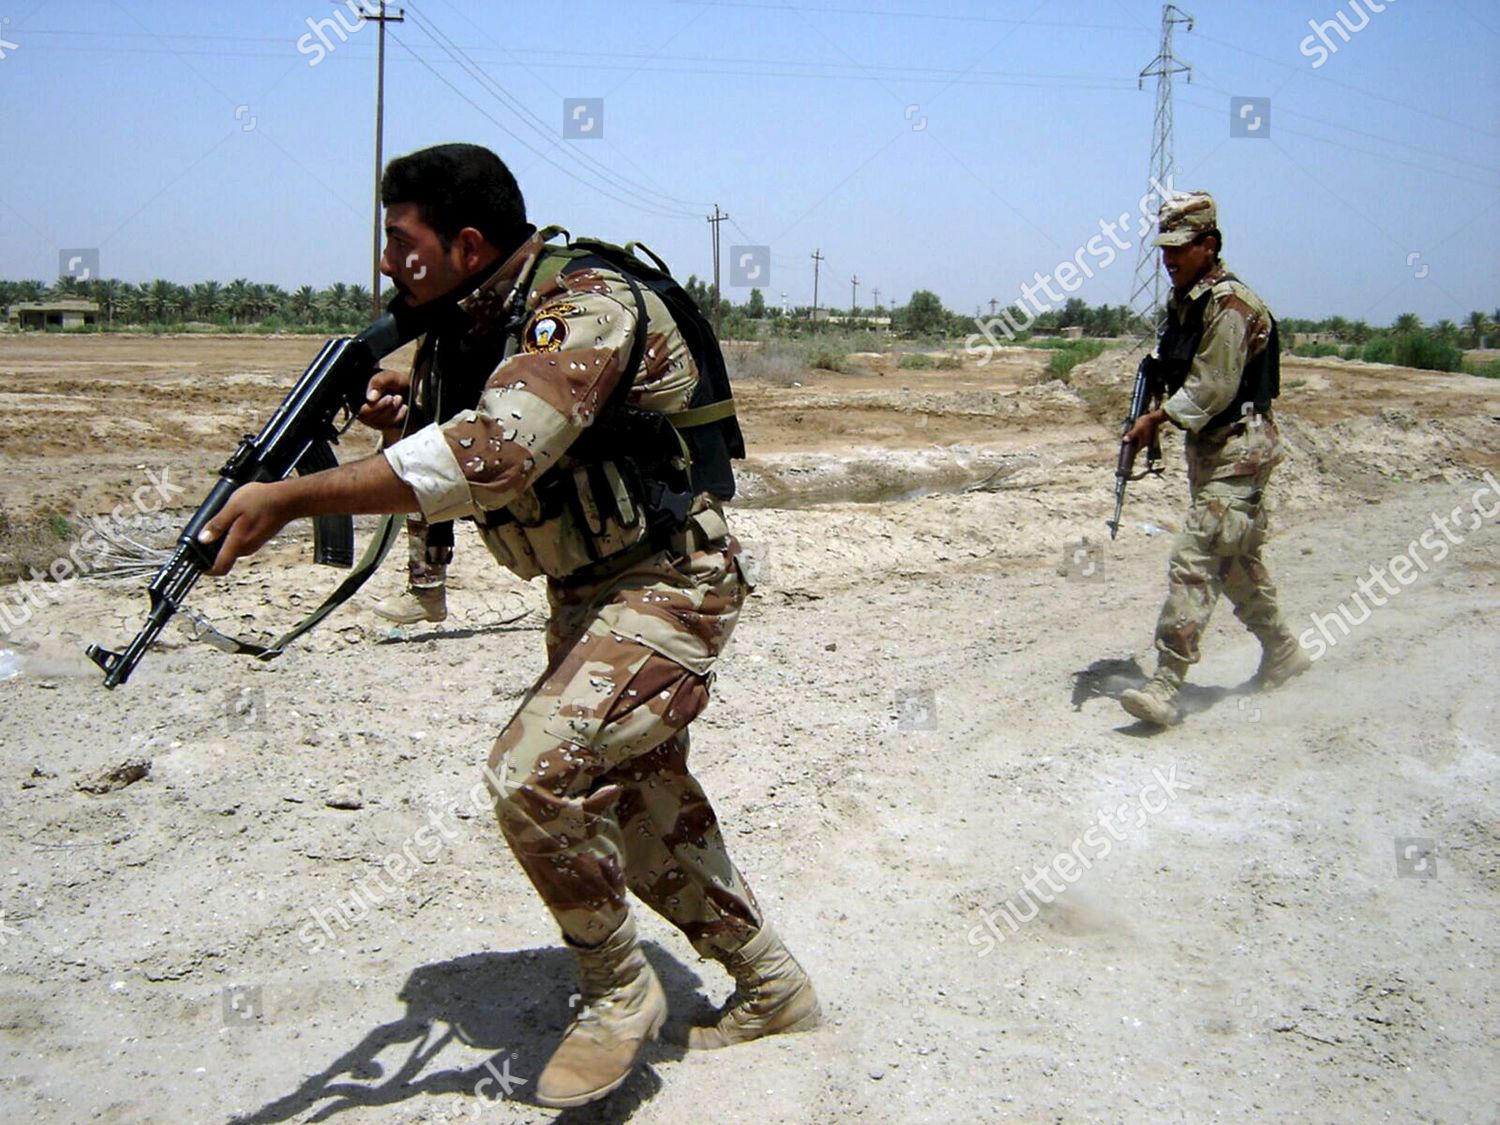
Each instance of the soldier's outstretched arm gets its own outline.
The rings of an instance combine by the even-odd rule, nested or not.
[[[226,575],[237,559],[254,553],[293,519],[325,515],[406,513],[418,510],[416,493],[396,475],[384,457],[377,454],[330,470],[271,483],[250,483],[238,488],[198,535],[201,542],[223,541],[209,575]]]

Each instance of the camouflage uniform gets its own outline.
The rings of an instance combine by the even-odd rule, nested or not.
[[[550,515],[534,486],[548,469],[585,476],[568,452],[604,408],[628,364],[637,318],[636,300],[624,278],[608,269],[559,267],[538,234],[521,246],[480,288],[461,302],[474,341],[497,333],[518,285],[526,286],[519,352],[507,355],[489,372],[476,405],[411,434],[385,451],[393,470],[413,488],[428,522],[477,516],[481,536],[498,561],[524,579],[546,574],[552,613],[547,635],[548,664],[494,744],[487,773],[500,829],[567,937],[580,946],[599,943],[627,917],[626,887],[679,927],[702,953],[723,956],[744,944],[762,923],[756,900],[727,854],[713,810],[688,768],[688,725],[707,705],[713,670],[749,589],[739,566],[740,545],[729,533],[716,497],[699,494],[688,526],[663,550],[642,541],[643,528],[593,509]],[[685,409],[698,382],[697,368],[665,305],[643,285],[648,335],[626,404],[661,413]],[[606,464],[603,475],[616,487],[620,475]]]
[[[1186,293],[1170,295],[1167,316],[1181,326],[1190,306],[1207,292],[1203,335],[1183,385],[1162,404],[1167,416],[1186,432],[1185,446],[1191,504],[1182,529],[1175,538],[1168,566],[1169,591],[1155,630],[1155,645],[1164,658],[1189,665],[1200,660],[1200,639],[1221,592],[1230,599],[1236,615],[1271,651],[1292,636],[1277,607],[1276,593],[1261,556],[1268,529],[1263,496],[1273,468],[1284,459],[1284,450],[1273,417],[1248,411],[1226,424],[1208,424],[1235,401],[1244,368],[1268,347],[1272,324],[1271,312],[1259,297],[1217,262]],[[1205,193],[1192,193],[1163,205],[1163,228],[1194,235],[1217,223],[1212,201]],[[1174,202],[1190,214],[1172,213]],[[1174,237],[1164,233],[1158,244]]]
[[[451,522],[430,525],[419,513],[407,516],[406,527],[408,547],[408,586],[414,590],[430,590],[445,586],[448,566],[451,562],[453,551]],[[446,537],[442,532],[445,527],[447,531]]]

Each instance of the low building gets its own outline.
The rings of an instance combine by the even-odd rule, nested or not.
[[[812,312],[811,318],[815,323],[850,327],[857,330],[868,330],[878,334],[889,334],[892,330],[892,318],[888,316],[869,316],[865,315],[851,316],[820,307]]]
[[[96,301],[84,299],[59,299],[45,302],[20,302],[9,307],[7,311],[6,320],[9,327],[24,329],[42,329],[50,327],[70,328],[96,325],[99,318],[99,307]]]

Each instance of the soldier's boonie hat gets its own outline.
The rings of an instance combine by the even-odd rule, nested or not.
[[[1217,229],[1216,203],[1208,192],[1195,191],[1175,195],[1163,201],[1159,209],[1158,234],[1154,241],[1155,246],[1162,247],[1187,245],[1206,232]]]

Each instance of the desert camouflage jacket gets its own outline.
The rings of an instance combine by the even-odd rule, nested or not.
[[[1273,420],[1269,418],[1205,429],[1209,421],[1234,401],[1245,366],[1268,346],[1273,318],[1266,304],[1243,282],[1227,277],[1228,272],[1221,260],[1185,293],[1170,295],[1167,314],[1181,324],[1194,302],[1208,292],[1203,335],[1183,386],[1162,405],[1169,418],[1188,433],[1186,444],[1190,480],[1196,484],[1213,480],[1254,474],[1281,461],[1285,455]]]
[[[468,327],[457,329],[481,336],[501,328],[517,284],[528,284],[518,348],[509,347],[483,385],[476,406],[440,419],[387,448],[384,453],[396,474],[414,489],[424,517],[431,522],[475,516],[487,545],[499,561],[523,577],[564,577],[580,565],[631,546],[641,535],[641,527],[626,527],[604,515],[592,528],[580,527],[574,514],[547,519],[533,486],[554,465],[565,473],[575,467],[568,450],[597,419],[627,368],[638,316],[634,294],[622,275],[604,268],[580,268],[548,252],[540,232],[517,249],[480,288],[459,303]],[[646,410],[672,412],[686,408],[698,383],[698,369],[669,312],[653,292],[641,285],[648,320],[643,359],[624,402]],[[504,509],[513,520],[485,528],[487,514]],[[414,387],[423,384],[424,371],[413,373]]]

